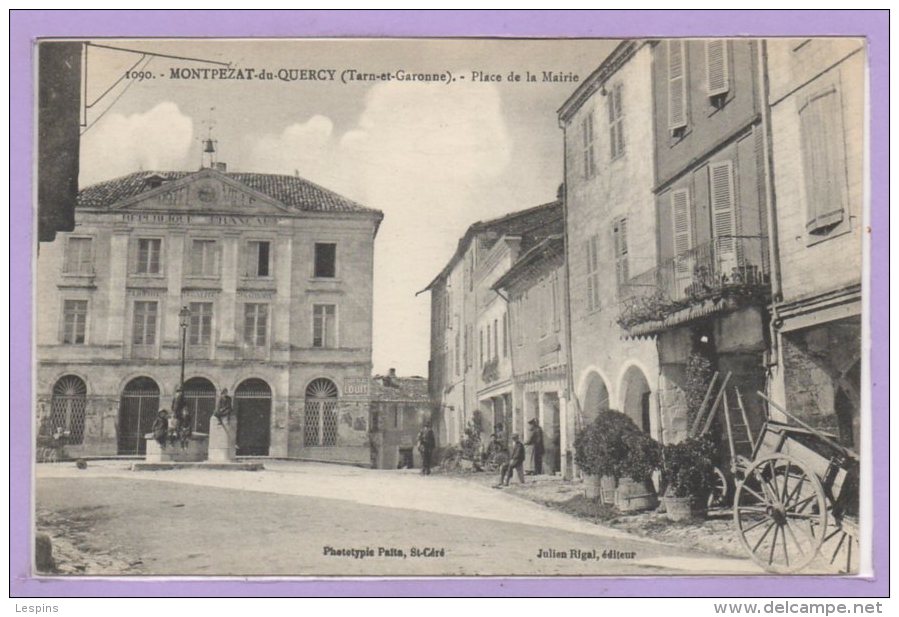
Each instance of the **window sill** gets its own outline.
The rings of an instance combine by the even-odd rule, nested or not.
[[[61,276],[68,278],[92,278],[96,275],[96,271],[92,269],[93,270],[83,272],[71,271],[62,271]]]
[[[215,281],[219,281],[221,277],[219,274],[205,275],[189,274],[184,277],[186,281],[201,281],[206,282]]]

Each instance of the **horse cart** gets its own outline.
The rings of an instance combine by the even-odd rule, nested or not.
[[[736,456],[731,463],[736,483],[733,507],[733,518],[742,544],[754,561],[769,571],[781,573],[798,572],[811,565],[819,555],[844,572],[853,572],[858,556],[858,525],[859,457],[855,452],[839,444],[834,437],[809,426],[783,409],[778,408],[792,423],[766,420],[754,445],[752,459]],[[728,430],[728,439],[734,439]]]
[[[857,453],[838,443],[836,438],[807,424],[760,393],[757,394],[780,412],[789,422],[766,419],[754,439],[740,393],[736,390],[742,424],[731,417],[726,396],[717,398],[706,420],[706,430],[717,408],[721,408],[729,446],[731,480],[733,487],[733,519],[740,542],[752,559],[767,571],[779,573],[795,573],[812,566],[816,569],[835,567],[844,572],[856,572],[858,557],[859,458]],[[723,483],[722,492],[728,493],[728,483]],[[724,380],[722,391],[726,388],[728,375]]]

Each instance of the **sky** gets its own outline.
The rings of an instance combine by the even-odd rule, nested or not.
[[[218,144],[218,157],[232,171],[297,174],[385,214],[375,245],[373,363],[376,374],[395,367],[400,375],[427,375],[430,337],[430,294],[417,295],[446,264],[469,224],[554,200],[562,178],[562,134],[555,112],[617,44],[617,40],[307,39],[303,40],[102,40],[95,43],[177,56],[229,63],[232,68],[272,71],[271,80],[172,80],[171,68],[213,68],[209,64],[140,55],[89,46],[87,61],[87,127],[81,139],[81,187],[139,170],[190,170],[200,168],[202,139],[211,131]],[[339,81],[346,68],[364,72],[450,73],[456,80],[450,83]],[[279,70],[335,71],[336,81],[278,79]],[[126,71],[135,66],[152,79],[121,79]],[[542,81],[545,70],[580,81]],[[522,81],[509,81],[510,72],[518,74]],[[527,82],[527,71],[538,80]]]

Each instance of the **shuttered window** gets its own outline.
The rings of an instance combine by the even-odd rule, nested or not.
[[[673,131],[685,127],[687,123],[686,94],[686,54],[684,42],[670,39],[667,43],[668,59],[668,93],[669,129]]]
[[[714,40],[710,40],[705,43],[706,51],[706,62],[707,92],[710,97],[716,96],[727,93],[729,89],[729,68],[728,61],[727,42],[721,38]]]
[[[691,275],[689,263],[683,257],[692,249],[692,235],[690,211],[690,194],[688,189],[678,189],[671,192],[671,201],[673,226],[674,250],[676,257],[676,273],[680,276]]]
[[[622,105],[622,84],[616,84],[611,90],[607,97],[607,103],[609,119],[610,159],[615,159],[624,154],[624,129]]]
[[[561,312],[560,308],[561,300],[559,297],[559,280],[558,273],[553,273],[552,278],[552,299],[553,321],[553,329],[555,332],[559,332],[561,328]]]
[[[627,218],[621,218],[614,222],[613,227],[613,232],[616,263],[616,279],[619,288],[627,284],[629,278],[628,259],[627,228]]]
[[[509,334],[508,325],[508,312],[503,312],[502,322],[503,344],[502,346],[504,358],[508,356],[508,338]]]
[[[583,172],[585,178],[592,178],[595,174],[594,141],[594,132],[593,130],[594,118],[592,110],[584,116],[581,127],[583,152]]]
[[[802,154],[806,196],[807,218],[807,232],[823,234],[844,219],[848,203],[848,195],[841,99],[839,91],[832,87],[808,98],[799,109],[802,144]]]
[[[597,236],[593,236],[585,242],[585,249],[587,264],[586,291],[587,307],[590,312],[596,310],[600,307],[599,292],[598,252],[598,240]]]
[[[715,241],[716,260],[719,266],[719,272],[727,274],[736,263],[736,245],[734,237],[737,232],[735,198],[732,161],[722,161],[709,164],[709,185],[712,215],[712,224]]]
[[[479,331],[479,367],[483,367],[484,361],[484,332],[482,327]]]

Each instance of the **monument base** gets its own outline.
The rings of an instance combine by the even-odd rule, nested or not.
[[[232,462],[236,461],[236,423],[232,414],[221,421],[214,417],[210,417],[209,428],[208,454],[207,459],[210,462]]]
[[[208,435],[201,433],[193,433],[183,448],[179,440],[169,444],[164,448],[154,439],[152,432],[144,436],[146,440],[146,449],[145,462],[150,463],[177,462],[199,462],[207,459]]]

